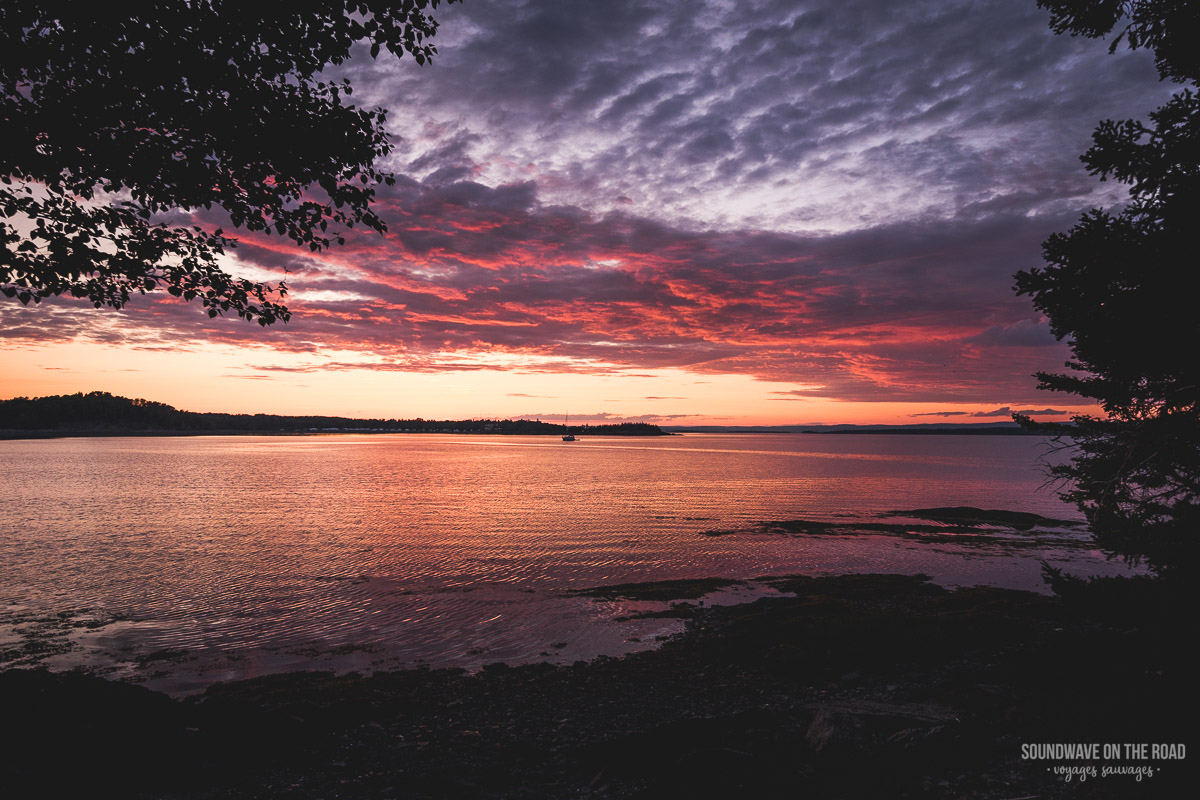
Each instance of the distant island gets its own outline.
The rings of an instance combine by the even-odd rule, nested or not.
[[[644,423],[625,423],[569,426],[533,420],[490,420],[363,419],[329,416],[289,416],[266,414],[199,413],[179,410],[167,404],[141,399],[132,399],[101,392],[0,400],[0,439],[70,436],[269,434],[352,433],[444,433],[522,435],[559,435],[567,433],[590,436],[670,436],[656,425]]]
[[[842,434],[926,435],[1023,435],[1046,436],[1044,432],[1023,428],[1014,421],[983,423],[925,423],[898,425],[875,424],[867,425],[844,424],[824,425],[735,426],[668,426],[668,431],[674,433],[733,433]]]

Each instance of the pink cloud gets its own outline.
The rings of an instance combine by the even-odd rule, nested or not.
[[[1035,224],[1021,215],[975,223],[911,223],[830,236],[800,236],[760,231],[699,231],[618,213],[591,216],[577,208],[539,205],[531,182],[491,188],[476,183],[426,184],[404,179],[381,197],[381,213],[390,228],[384,237],[351,230],[345,246],[315,256],[266,237],[247,238],[238,252],[240,260],[287,277],[295,295],[292,323],[264,330],[229,319],[208,320],[194,308],[159,294],[138,298],[123,312],[106,314],[59,298],[35,309],[0,307],[0,338],[44,342],[80,338],[145,348],[190,342],[262,343],[283,352],[316,354],[331,349],[362,352],[362,361],[314,359],[304,370],[339,369],[432,371],[481,368],[479,362],[445,353],[490,353],[528,360],[529,371],[594,371],[596,361],[624,369],[678,367],[700,372],[737,373],[809,386],[804,395],[859,400],[951,400],[993,402],[996,397],[1031,402],[1036,396],[1031,372],[1060,367],[1067,354],[1010,288],[1012,270],[1026,263],[1054,221]]]

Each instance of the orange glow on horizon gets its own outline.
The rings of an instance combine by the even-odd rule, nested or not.
[[[912,424],[938,422],[1008,422],[1008,410],[1047,410],[1047,405],[1032,406],[998,397],[995,403],[901,402],[844,401],[816,396],[814,388],[756,379],[750,376],[674,369],[623,369],[601,364],[578,364],[578,372],[560,369],[561,364],[507,356],[458,353],[444,354],[455,369],[410,371],[382,360],[365,361],[361,352],[326,352],[317,360],[311,354],[278,352],[264,346],[252,348],[204,344],[185,349],[116,347],[93,343],[72,342],[7,350],[0,355],[0,398],[100,391],[163,402],[187,411],[334,415],[347,417],[453,419],[535,416],[552,419],[570,409],[573,419],[597,423],[630,419],[673,425]],[[1053,409],[1071,413],[1097,413],[1095,407],[1055,403]],[[1066,418],[1060,414],[1037,416],[1043,420]]]

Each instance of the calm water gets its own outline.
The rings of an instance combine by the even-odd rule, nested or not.
[[[565,590],[607,583],[713,576],[736,577],[854,571],[927,572],[946,585],[983,584],[1039,589],[1041,559],[1081,573],[1113,573],[1123,568],[1062,531],[1038,548],[917,541],[890,535],[780,536],[754,530],[758,522],[802,519],[852,521],[899,510],[948,505],[1026,511],[1065,520],[1079,517],[1045,488],[1037,461],[1046,444],[1038,438],[710,434],[659,438],[593,438],[566,445],[555,438],[445,435],[68,439],[0,442],[0,475],[10,500],[0,511],[0,666],[43,663],[55,668],[81,666],[182,692],[219,680],[297,668],[379,669],[418,664],[474,666],[493,661],[572,660],[648,647],[680,625],[672,620],[612,621],[649,605],[565,596]],[[759,587],[708,600],[721,603],[763,594]]]

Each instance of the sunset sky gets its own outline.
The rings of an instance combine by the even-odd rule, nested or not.
[[[159,293],[138,297],[121,313],[59,299],[26,309],[0,297],[0,398],[105,390],[190,410],[442,418],[541,416],[586,421],[633,419],[681,424],[896,423],[1005,420],[1010,410],[1062,413],[1085,408],[1071,397],[1037,391],[1033,371],[1059,369],[1069,355],[1029,303],[1012,292],[1014,271],[1039,265],[1041,240],[1070,226],[1086,207],[1121,203],[1124,187],[1089,177],[1079,160],[1101,118],[1143,117],[1169,95],[1146,52],[1109,54],[1103,42],[1054,36],[1033,0],[883,0],[591,2],[468,0],[437,11],[439,54],[431,66],[364,55],[343,66],[358,104],[386,106],[396,148],[387,164],[398,183],[381,189],[377,209],[390,232],[349,234],[346,245],[315,256],[277,238],[245,237],[228,264],[234,274],[275,282],[287,271],[293,320],[266,330],[235,319],[208,320],[200,308]]]

